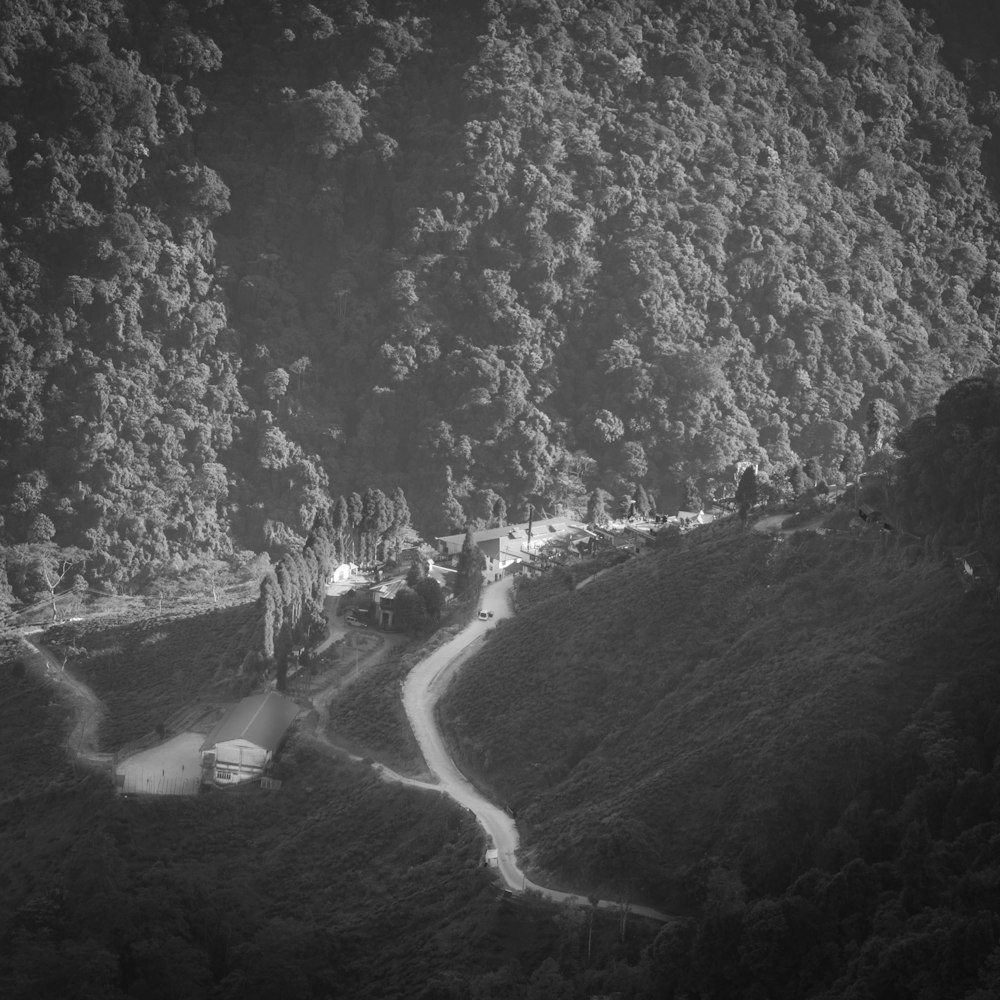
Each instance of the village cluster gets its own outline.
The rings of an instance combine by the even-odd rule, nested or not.
[[[266,787],[280,787],[280,781],[267,777],[270,766],[300,709],[294,702],[271,691],[246,698],[230,708],[205,737],[189,732],[133,756],[117,769],[118,786],[126,793],[191,794],[201,785],[228,787],[255,781]],[[656,547],[660,533],[671,530],[686,533],[733,514],[724,504],[703,510],[640,518],[632,516],[591,525],[564,515],[470,531],[472,540],[484,557],[484,586],[516,574],[531,575],[609,550],[638,554]],[[397,599],[413,563],[422,563],[424,573],[439,584],[446,603],[454,600],[456,565],[467,538],[466,532],[435,537],[432,544],[415,544],[398,552],[396,558],[366,567],[347,562],[336,567],[328,582],[327,592],[346,626],[397,631]],[[869,504],[851,504],[851,487],[833,489],[816,498],[819,510],[829,511],[845,503],[857,514],[853,529],[895,533],[897,528]],[[992,576],[982,555],[976,552],[952,555],[958,575],[965,589],[993,591]],[[811,521],[809,529],[823,534],[836,533]],[[487,619],[493,615],[483,610],[479,617]]]
[[[585,523],[564,515],[472,531],[472,540],[484,557],[483,582],[489,584],[509,575],[537,573],[607,549],[622,550],[637,553],[656,544],[657,533],[671,527],[684,531],[711,523],[726,512],[721,507],[706,511],[680,511],[677,515],[613,520],[600,525]],[[333,593],[339,593],[347,624],[360,627],[372,626],[391,631],[396,627],[396,597],[406,583],[406,576],[414,560],[424,560],[428,576],[438,581],[447,602],[454,598],[455,566],[467,537],[465,532],[435,537],[433,546],[414,547],[402,549],[396,559],[375,567],[362,567],[352,564],[338,566],[330,581]]]
[[[187,731],[120,759],[115,769],[117,785],[124,794],[196,794],[203,785],[224,788],[253,782],[265,787],[280,787],[280,781],[268,775],[274,758],[299,712],[299,705],[273,690],[246,698],[232,706],[206,736]],[[724,512],[720,509],[644,519],[628,518],[597,526],[561,516],[472,531],[472,539],[484,557],[484,585],[514,574],[534,574],[607,549],[637,553],[655,544],[657,532],[675,526],[684,532],[711,522]],[[398,626],[396,600],[414,561],[422,561],[427,575],[439,583],[446,603],[454,599],[455,566],[467,535],[463,533],[437,537],[432,545],[411,546],[400,551],[396,558],[370,567],[347,563],[337,566],[328,582],[327,593],[347,626],[394,631]]]

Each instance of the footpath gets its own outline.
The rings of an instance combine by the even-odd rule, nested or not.
[[[113,761],[113,754],[97,751],[97,735],[106,711],[104,704],[89,687],[69,673],[55,655],[43,646],[36,643],[23,634],[20,639],[30,654],[25,658],[28,669],[59,692],[70,703],[74,719],[73,726],[66,740],[66,747],[73,761],[91,769],[103,772],[110,771]]]

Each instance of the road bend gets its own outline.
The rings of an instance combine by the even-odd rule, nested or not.
[[[515,823],[507,812],[487,799],[461,772],[447,750],[435,714],[436,705],[464,660],[481,645],[487,633],[497,621],[511,614],[512,578],[488,585],[484,592],[481,608],[493,612],[493,618],[485,621],[476,619],[453,639],[430,654],[409,672],[403,687],[403,701],[406,713],[429,770],[437,778],[437,784],[412,781],[405,782],[413,786],[438,789],[472,812],[498,852],[499,873],[506,886],[515,893],[532,890],[551,900],[587,906],[589,901],[586,897],[542,886],[529,879],[517,863],[518,833]],[[673,917],[651,908],[630,904],[628,913],[668,922]],[[599,908],[620,909],[620,901],[599,900]]]

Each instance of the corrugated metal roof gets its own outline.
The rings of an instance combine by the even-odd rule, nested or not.
[[[373,595],[377,594],[381,600],[389,600],[394,599],[401,588],[407,585],[405,575],[380,584],[370,587],[370,591]]]
[[[201,746],[201,751],[209,750],[219,743],[242,739],[273,752],[299,712],[299,706],[273,691],[248,697],[234,705],[210,732]]]
[[[458,574],[455,570],[443,567],[433,566],[428,573],[428,577],[435,580],[443,589],[452,589]]]

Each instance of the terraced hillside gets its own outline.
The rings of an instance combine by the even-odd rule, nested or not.
[[[969,758],[969,712],[981,711],[963,681],[997,659],[996,613],[964,593],[944,565],[924,557],[922,547],[899,548],[873,537],[857,540],[800,534],[778,541],[734,531],[669,555],[662,553],[615,568],[587,587],[533,604],[504,628],[455,683],[441,708],[465,767],[515,811],[533,865],[574,885],[601,886],[658,902],[682,902],[710,857],[738,872],[754,888],[782,885],[793,872],[836,856],[837,826],[846,809],[869,815],[893,789],[927,770],[944,746],[958,768]]]
[[[180,614],[101,617],[61,625],[47,630],[40,639],[51,649],[66,656],[68,667],[97,694],[109,709],[100,734],[103,748],[111,750],[151,733],[181,709],[191,706],[206,687],[236,697],[243,693],[241,683],[251,684],[255,678],[238,676],[243,660],[251,646],[251,635],[258,622],[254,604],[246,604],[223,608],[205,607]]]
[[[28,669],[24,650],[11,634],[0,639],[0,758],[5,762],[0,778],[0,802],[67,778],[70,772],[70,764],[61,745],[70,711],[43,681]]]

